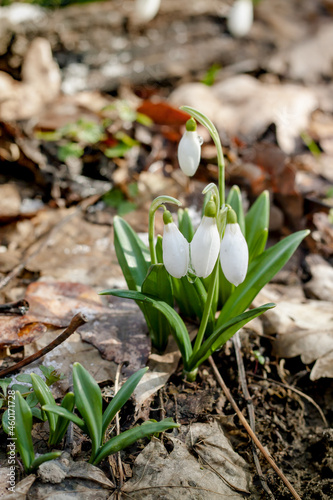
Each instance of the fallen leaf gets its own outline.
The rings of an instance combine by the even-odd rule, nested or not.
[[[31,487],[36,479],[36,475],[32,474],[29,475],[15,485],[15,492],[10,493],[7,491],[8,479],[9,468],[0,468],[0,498],[4,500],[27,500],[27,495]]]
[[[303,81],[307,83],[315,83],[325,77],[330,78],[332,74],[333,48],[333,23],[329,21],[325,24],[321,23],[316,32],[311,37],[307,32],[304,38],[293,45],[288,47],[270,58],[268,65],[268,69],[274,73],[283,74],[283,76],[295,81]]]
[[[299,85],[293,84],[279,84],[262,82],[248,75],[239,75],[227,79],[209,87],[199,83],[193,83],[183,84],[170,95],[170,101],[174,106],[189,105],[206,114],[214,123],[218,129],[231,137],[238,136],[244,138],[250,144],[263,135],[269,126],[274,123],[276,127],[276,133],[278,144],[285,153],[289,154],[293,152],[300,139],[300,135],[307,127],[311,113],[317,108],[318,102],[314,92]]]
[[[319,255],[312,254],[306,257],[306,262],[308,266],[311,275],[311,279],[305,283],[304,287],[308,297],[315,299],[326,301],[333,301],[333,269],[331,265],[324,259]]]
[[[183,426],[180,430],[181,434],[178,438],[168,435],[173,447],[169,454],[161,441],[153,438],[136,459],[133,470],[133,476],[124,486],[122,490],[128,497],[137,500],[154,500],[162,497],[171,500],[208,498],[212,500],[226,498],[240,499],[244,497],[240,492],[249,492],[250,478],[247,464],[237,453],[232,450],[230,443],[217,423],[205,424],[198,423],[191,426]],[[193,444],[200,452],[201,458],[197,459],[193,452]],[[215,449],[215,459],[211,456]],[[214,442],[211,441],[214,435]]]
[[[146,115],[153,120],[155,124],[161,125],[178,126],[184,125],[190,117],[187,113],[178,109],[163,101],[155,102],[150,101],[146,100],[140,105],[137,110],[138,112]]]

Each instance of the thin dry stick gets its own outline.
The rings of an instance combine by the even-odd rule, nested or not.
[[[23,367],[35,361],[54,349],[54,348],[58,346],[63,342],[71,335],[81,326],[89,320],[81,313],[77,313],[72,319],[68,327],[55,339],[49,344],[32,355],[24,359],[12,366],[0,371],[0,378],[17,371]]]
[[[328,423],[324,414],[321,408],[320,407],[311,397],[299,390],[294,387],[287,384],[267,378],[265,378],[259,375],[252,373],[250,375],[261,380],[267,381],[290,390],[294,392],[310,402],[318,411],[326,427],[329,427]]]
[[[36,242],[24,252],[21,263],[16,266],[7,276],[0,281],[0,290],[2,289],[25,268],[28,262],[41,252],[44,247],[47,246],[49,242],[56,232],[71,219],[77,215],[83,210],[87,209],[91,205],[95,203],[102,195],[94,195],[82,201],[71,213],[67,215],[62,219],[54,226],[49,230],[44,233],[39,237],[37,241],[41,239],[45,238],[37,248],[37,249],[28,255],[27,255]]]
[[[275,462],[269,455],[253,431],[234,400],[219,371],[211,355],[208,359],[211,366],[218,382],[225,394],[231,405],[237,414],[238,417],[255,444],[259,449],[269,463],[282,480],[289,490],[295,499],[301,500],[301,498]]]
[[[247,405],[248,410],[250,425],[254,433],[255,431],[255,415],[254,408],[251,396],[249,392],[246,378],[245,369],[241,352],[241,343],[239,333],[238,331],[233,337],[233,343],[235,351],[238,368],[238,373],[244,397]],[[263,489],[271,499],[274,499],[274,496],[267,484],[266,480],[263,474],[259,460],[257,449],[252,442],[252,448],[253,456],[255,464],[261,484]]]
[[[119,490],[122,488],[124,480],[123,469],[120,452],[118,450],[117,455],[117,457],[119,473]],[[122,363],[120,363],[117,368],[115,379],[115,383],[114,387],[115,395],[116,395],[119,389],[119,384],[120,374],[122,367]],[[115,416],[116,426],[116,431],[117,437],[120,433],[120,432],[119,411]]]

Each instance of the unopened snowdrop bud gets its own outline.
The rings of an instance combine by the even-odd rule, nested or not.
[[[194,272],[198,277],[206,278],[212,273],[220,251],[220,238],[216,221],[216,207],[214,202],[211,201],[206,204],[205,213],[190,245],[191,265]]]
[[[247,244],[239,226],[235,212],[231,209],[228,213],[227,218],[227,223],[222,241],[221,240],[220,255],[220,260],[222,269],[225,276],[228,281],[236,286],[242,283],[245,279],[247,272],[249,256]]]
[[[135,7],[135,21],[142,23],[147,23],[155,17],[159,10],[161,0],[136,0]]]
[[[189,243],[180,231],[173,221],[171,213],[169,211],[165,211],[163,215],[164,229],[162,245],[163,255],[163,263],[168,273],[175,278],[181,278],[187,274],[189,263]]]
[[[178,150],[178,159],[180,167],[185,174],[190,177],[195,174],[200,162],[201,152],[201,142],[200,138],[197,133],[196,128],[196,121],[192,118],[187,121],[186,126],[186,130],[184,134],[179,143]]]
[[[235,37],[242,37],[246,35],[250,30],[253,22],[253,4],[252,0],[235,0],[233,6],[231,7],[227,21],[227,26],[230,33]]]

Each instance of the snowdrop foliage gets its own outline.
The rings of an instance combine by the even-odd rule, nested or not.
[[[227,24],[229,32],[235,37],[242,37],[248,34],[252,26],[253,20],[253,5],[252,0],[235,0],[235,1],[229,12],[229,15],[227,20]]]
[[[228,281],[236,286],[242,283],[245,279],[247,272],[249,256],[248,247],[245,239],[237,222],[226,224],[224,236],[221,242],[220,253],[220,260],[222,269],[225,276]]]
[[[162,246],[163,254],[163,262],[166,269],[170,275],[176,278],[180,278],[186,275],[189,265],[189,243],[179,230],[173,221],[170,211],[165,211],[163,215],[164,224],[164,229]]]
[[[196,172],[200,162],[201,152],[201,142],[200,138],[197,133],[196,128],[196,123],[194,119],[190,119],[186,124],[186,130],[184,134],[179,143],[178,150],[178,159],[180,167],[185,174],[190,177],[194,175]]]

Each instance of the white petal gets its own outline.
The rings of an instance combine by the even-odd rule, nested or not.
[[[244,281],[247,272],[249,255],[246,241],[237,222],[233,224],[227,224],[226,227],[224,236],[221,242],[220,257],[221,266],[226,279],[231,283],[237,286]]]
[[[188,176],[193,176],[198,168],[200,162],[201,152],[201,148],[199,139],[198,135],[196,131],[185,131],[185,132],[179,143],[178,150],[178,159],[180,167],[184,173]]]
[[[205,278],[211,274],[215,265],[220,249],[220,238],[216,223],[216,219],[211,217],[204,216],[196,232],[190,245],[191,263],[193,270],[197,276]]]
[[[235,1],[229,12],[227,23],[228,29],[231,34],[236,37],[242,37],[246,35],[250,30],[253,22],[253,5],[252,0],[235,0]]]
[[[176,278],[180,278],[187,274],[189,262],[189,243],[176,226],[174,222],[165,225],[164,229],[162,245],[163,253],[163,262],[166,269],[170,275]]]
[[[136,0],[135,7],[135,20],[141,22],[148,22],[154,18],[158,11],[160,6],[160,0]]]

